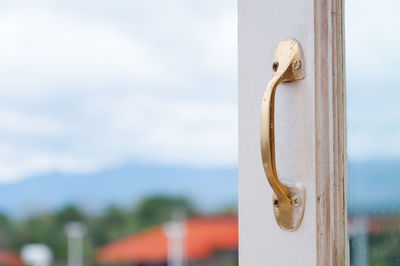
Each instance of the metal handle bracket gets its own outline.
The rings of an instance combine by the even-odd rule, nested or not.
[[[262,160],[265,173],[268,181],[273,191],[273,208],[275,217],[278,224],[283,230],[294,231],[299,227],[304,213],[305,201],[305,188],[300,184],[293,186],[289,186],[281,183],[276,170],[275,147],[275,133],[274,116],[275,94],[277,86],[282,82],[291,82],[297,80],[303,79],[305,75],[304,70],[304,63],[302,50],[300,45],[295,39],[287,39],[279,43],[275,51],[273,67],[273,76],[266,88],[261,108],[261,132],[260,136]]]

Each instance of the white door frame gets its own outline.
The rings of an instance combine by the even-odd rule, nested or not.
[[[300,1],[286,0],[238,0],[239,20],[239,215],[239,264],[245,266],[272,265],[325,265],[329,266],[348,265],[347,211],[345,194],[346,188],[346,139],[344,59],[343,2],[339,0],[304,0]],[[300,42],[304,52],[305,79],[288,84],[279,85],[276,92],[275,131],[277,171],[285,183],[301,182],[305,186],[306,196],[304,217],[299,228],[293,232],[284,231],[277,224],[273,214],[272,191],[265,176],[261,160],[260,143],[260,107],[265,88],[272,75],[271,67],[275,48],[280,41],[287,38],[294,38]]]

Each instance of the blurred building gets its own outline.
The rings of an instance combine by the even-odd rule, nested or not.
[[[184,251],[185,265],[236,265],[237,261],[238,237],[238,221],[236,216],[217,216],[189,219],[184,222],[185,226],[183,242]],[[97,262],[101,264],[162,265],[166,265],[168,260],[168,254],[169,250],[168,243],[170,243],[163,226],[159,226],[130,236],[116,241],[98,249],[97,252]]]
[[[32,243],[28,244],[25,244],[22,248],[20,254],[21,254],[21,258],[25,265],[34,266],[48,266],[52,265],[53,259],[53,255],[52,251],[49,246],[46,245],[41,243]]]
[[[399,265],[399,259],[400,255],[399,246],[400,241],[399,236],[400,230],[400,217],[397,213],[393,215],[379,215],[381,216],[363,215],[355,216],[349,215],[348,222],[348,230],[350,242],[350,264],[353,266],[381,265]]]
[[[22,266],[23,264],[22,260],[20,258],[16,253],[8,251],[2,250],[0,248],[0,265],[3,266]]]

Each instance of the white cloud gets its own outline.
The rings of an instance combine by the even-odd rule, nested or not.
[[[348,151],[350,159],[387,158],[400,158],[400,144],[399,140],[400,128],[399,110],[400,84],[398,77],[398,62],[400,62],[400,54],[398,50],[400,22],[398,14],[400,7],[400,2],[395,0],[384,1],[379,5],[374,1],[353,0],[346,2],[346,55],[348,138]]]
[[[177,100],[173,98],[134,94],[124,96],[123,101],[119,98],[109,99],[100,98],[93,101],[89,107],[91,113],[107,118],[107,136],[112,137],[106,141],[111,144],[116,137],[124,140],[117,149],[129,153],[134,150],[139,151],[142,159],[153,160],[177,164],[181,163],[203,166],[230,164],[236,161],[235,143],[236,139],[236,104],[232,102],[206,102],[191,100]],[[140,141],[135,141],[132,136],[136,137]]]
[[[236,162],[236,40],[235,1],[214,2],[180,1],[70,1],[62,4],[51,1],[38,1],[33,4],[27,1],[22,4],[9,1],[0,12],[0,87],[0,182],[10,182],[31,176],[54,171],[67,173],[76,172],[82,173],[97,171],[130,161],[141,161],[181,165],[211,166],[230,165]]]
[[[87,87],[95,88],[100,85],[114,80],[130,84],[141,84],[151,85],[155,84],[159,85],[163,81],[167,81],[170,74],[164,60],[157,55],[157,51],[150,50],[143,41],[134,39],[134,37],[122,32],[118,28],[105,24],[93,24],[85,20],[79,20],[63,15],[55,14],[48,10],[40,10],[12,13],[0,17],[0,33],[2,37],[0,44],[0,57],[2,61],[0,68],[1,73],[9,75],[1,80],[3,85],[19,89],[40,91],[45,90],[53,90],[58,86],[74,82]],[[80,89],[71,85],[70,89]]]

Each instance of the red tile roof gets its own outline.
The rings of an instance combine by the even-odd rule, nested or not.
[[[0,265],[15,266],[22,266],[23,264],[23,263],[18,255],[18,254],[11,252],[3,250],[0,250]]]
[[[227,216],[207,217],[190,219],[186,221],[186,236],[185,240],[186,246],[186,258],[189,260],[201,260],[206,259],[212,255],[214,251],[235,250],[238,248],[238,224],[237,217]],[[159,226],[114,242],[97,250],[97,261],[100,263],[119,263],[142,262],[159,262],[166,261],[168,252],[167,247],[167,238],[163,230],[162,226]]]

